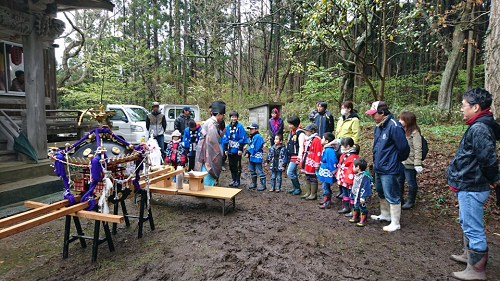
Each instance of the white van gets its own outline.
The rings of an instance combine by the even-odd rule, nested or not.
[[[117,113],[111,116],[110,120],[112,124],[112,129],[113,133],[120,137],[124,139],[128,142],[134,144],[139,144],[143,140],[147,140],[146,119],[149,112],[144,108],[140,106],[133,105],[113,104],[109,104],[105,107],[107,111],[114,111]]]
[[[165,138],[165,142],[171,142],[171,135],[174,130],[174,124],[175,120],[179,115],[183,113],[183,109],[185,106],[189,106],[191,110],[191,116],[198,124],[200,121],[200,111],[198,105],[190,105],[168,104],[160,104],[160,111],[165,115],[167,126],[164,134]],[[185,132],[181,132],[182,135]]]

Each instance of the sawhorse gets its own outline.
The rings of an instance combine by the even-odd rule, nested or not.
[[[144,215],[147,203],[147,197],[148,195],[146,189],[141,189],[137,192],[141,195],[140,204],[139,216],[132,215],[128,214],[126,207],[124,198],[119,199],[114,205],[114,215],[118,215],[119,208],[118,204],[120,204],[122,209],[122,213],[124,217],[126,226],[130,226],[129,218],[138,219],[138,238],[142,238],[144,222],[149,221],[150,227],[152,231],[156,229],[155,228],[151,207],[147,209],[148,215],[145,217]],[[117,232],[117,223],[113,223],[112,233],[115,235]]]
[[[93,240],[92,247],[92,262],[97,261],[98,247],[99,245],[105,242],[107,242],[110,252],[112,252],[115,250],[114,245],[112,241],[111,234],[109,228],[108,222],[103,221],[95,220],[94,229],[94,233],[93,237],[85,236],[82,229],[79,218],[76,216],[72,217],[77,231],[77,234],[70,235],[71,225],[71,216],[67,214],[65,221],[64,241],[63,248],[63,259],[66,259],[68,256],[69,248],[69,244],[74,241],[79,240],[82,248],[87,248],[86,240]],[[100,225],[102,223],[105,234],[105,238],[100,238]]]

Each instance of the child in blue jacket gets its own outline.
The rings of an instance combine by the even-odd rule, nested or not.
[[[331,132],[324,133],[321,142],[324,148],[322,155],[320,168],[318,172],[318,180],[323,182],[323,202],[320,203],[320,209],[331,209],[331,185],[337,181],[335,176],[337,168],[338,160],[336,156],[336,152],[334,146],[335,137]]]
[[[194,169],[195,162],[196,156],[196,146],[197,146],[200,134],[201,126],[193,120],[188,121],[188,127],[184,130],[183,137],[183,144],[184,150],[187,155],[188,159],[188,172]]]
[[[367,170],[367,164],[366,160],[362,158],[359,158],[353,161],[353,171],[355,174],[350,196],[352,201],[354,202],[352,212],[353,215],[349,222],[358,224],[356,225],[362,227],[366,225],[367,213],[367,206],[369,199],[372,195],[372,185],[373,179]]]
[[[221,141],[224,151],[227,156],[229,160],[229,165],[232,176],[232,182],[228,185],[236,187],[240,185],[241,169],[241,160],[243,153],[244,146],[248,143],[247,136],[245,129],[238,121],[239,115],[236,111],[232,111],[229,113],[230,121],[231,121],[226,127],[226,129]]]
[[[272,191],[280,192],[281,190],[282,177],[282,173],[286,168],[288,161],[288,156],[286,147],[283,144],[283,135],[277,134],[274,139],[274,145],[270,149],[267,155],[266,160],[265,166],[267,167],[270,162],[270,170],[272,171],[271,186],[270,192],[274,192]]]
[[[257,187],[257,176],[259,176],[261,185],[257,190],[260,191],[264,191],[266,188],[266,178],[262,168],[264,139],[262,137],[259,133],[259,124],[253,123],[246,128],[250,130],[250,143],[248,148],[245,154],[245,157],[249,158],[249,165],[251,177],[252,182],[249,189],[253,189]]]

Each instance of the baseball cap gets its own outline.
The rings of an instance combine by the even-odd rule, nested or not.
[[[365,112],[366,114],[371,115],[372,115],[378,112],[379,111],[386,111],[389,109],[387,104],[385,102],[381,101],[377,101],[373,102],[370,109]]]
[[[304,129],[306,131],[317,131],[318,129],[317,125],[313,123],[311,123],[307,125]]]
[[[161,105],[157,102],[152,102],[152,107],[157,106]]]
[[[259,127],[259,125],[255,123],[251,123],[247,128],[248,129],[258,129]]]
[[[188,106],[184,106],[183,109],[185,111],[191,111],[191,108]]]

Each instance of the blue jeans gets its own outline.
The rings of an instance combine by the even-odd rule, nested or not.
[[[277,180],[279,182],[283,181],[282,180],[282,171],[272,171],[272,177],[271,179],[272,181]]]
[[[163,134],[155,137],[154,137],[157,141],[161,150],[162,155],[162,159],[166,158],[165,157],[165,149],[164,136]]]
[[[250,174],[253,176],[258,175],[260,178],[265,177],[262,167],[262,163],[257,163],[249,161]]]
[[[400,204],[400,195],[398,179],[398,175],[389,175],[385,174],[375,173],[376,183],[376,190],[380,199],[385,199],[391,204]]]
[[[418,185],[416,179],[416,177],[417,173],[415,169],[405,169],[407,168],[403,169],[398,180],[401,191],[404,191],[404,186],[405,178],[407,182],[409,187],[409,190],[413,191],[417,191],[418,189]]]
[[[460,191],[456,193],[459,201],[459,220],[465,236],[469,239],[469,248],[475,251],[487,251],[487,246],[485,232],[483,223],[484,203],[489,195],[490,191],[476,192]]]
[[[329,183],[323,182],[323,186],[322,184],[323,190],[323,196],[330,197],[331,197],[331,184]]]
[[[280,170],[278,171],[272,171],[271,183],[272,187],[280,188],[281,190],[282,176],[282,171]]]
[[[287,172],[288,177],[292,180],[297,179],[297,163],[295,162],[289,162]]]

